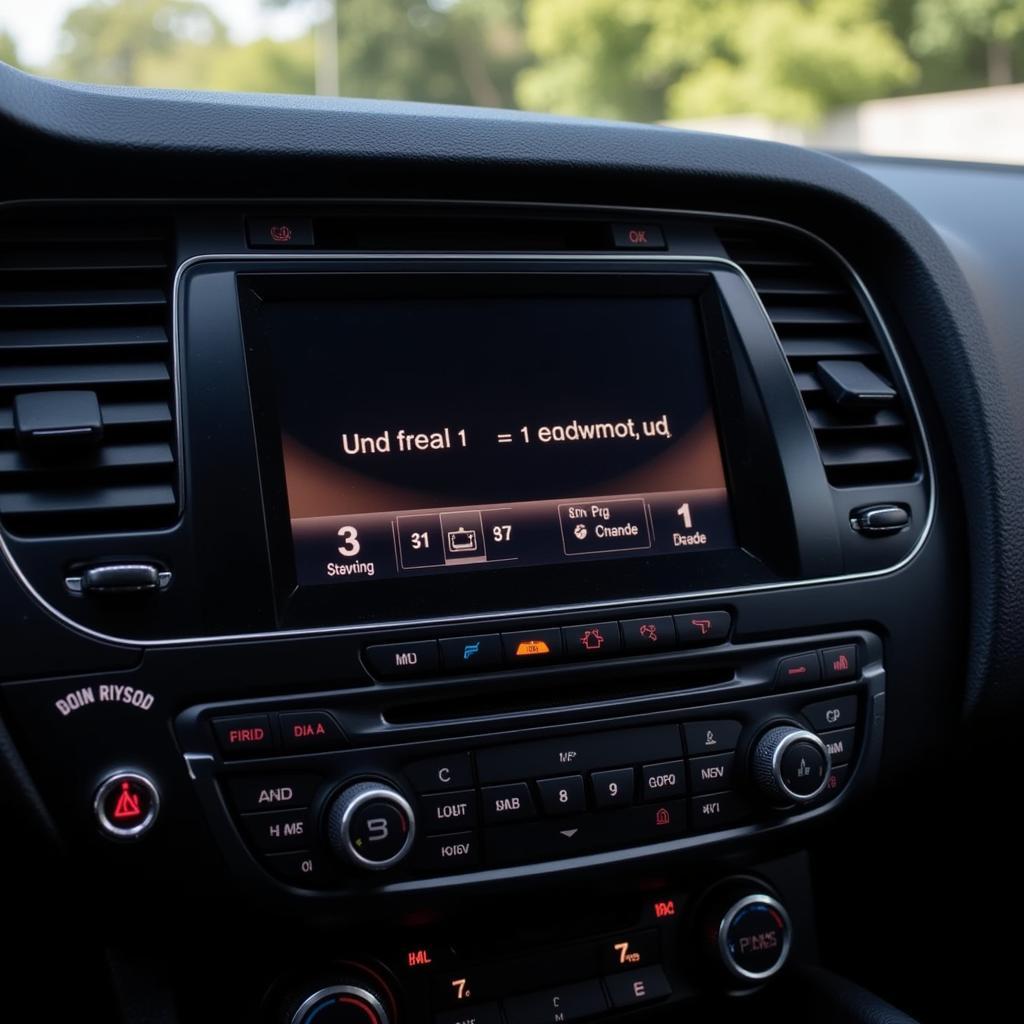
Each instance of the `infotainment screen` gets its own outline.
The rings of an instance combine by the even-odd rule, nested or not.
[[[297,584],[359,586],[367,580],[680,554],[735,546],[697,303],[689,295],[598,295],[412,296],[266,303],[260,310],[276,404]]]

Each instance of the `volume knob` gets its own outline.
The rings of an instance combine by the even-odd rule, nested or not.
[[[750,775],[760,790],[777,804],[807,803],[818,797],[825,789],[831,769],[831,758],[825,743],[813,733],[793,725],[781,725],[769,729],[756,743],[752,757]]]
[[[350,786],[341,792],[331,803],[327,817],[327,839],[334,853],[358,867],[370,870],[384,870],[397,865],[410,852],[415,834],[415,816],[409,803],[399,791],[390,785],[366,780]]]

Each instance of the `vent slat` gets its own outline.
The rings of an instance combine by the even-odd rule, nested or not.
[[[58,292],[33,291],[0,291],[0,309],[9,310],[37,311],[61,309],[84,309],[106,307],[158,307],[166,304],[166,298],[162,290],[150,288],[126,289],[65,289]]]
[[[913,454],[909,448],[902,444],[894,441],[885,443],[840,444],[822,443],[821,448],[822,458],[826,468],[845,468],[869,463],[883,466],[889,464],[913,462]]]
[[[776,326],[853,326],[864,322],[862,314],[834,306],[815,306],[781,305],[769,301],[765,303],[769,317]]]
[[[170,407],[166,402],[156,401],[152,402],[113,402],[101,403],[101,417],[105,427],[161,425],[171,423],[173,418]],[[14,433],[14,414],[12,408],[0,408],[0,440],[5,434]]]
[[[913,434],[898,397],[883,408],[873,407],[866,399],[837,405],[819,380],[819,363],[838,365],[844,361],[861,363],[864,370],[890,379],[883,350],[871,327],[863,307],[844,270],[832,254],[809,239],[785,228],[754,224],[742,227],[733,220],[718,227],[718,235],[728,255],[747,273],[776,330],[815,435],[827,479],[835,487],[861,486],[911,479],[917,468]]]
[[[167,382],[170,378],[168,367],[162,362],[116,363],[76,365],[9,366],[0,368],[0,388],[42,388],[95,385],[140,384]]]
[[[150,466],[163,466],[174,464],[173,452],[167,443],[139,444],[104,444],[95,453],[79,461],[66,461],[55,465],[27,456],[20,451],[0,451],[0,476],[18,473],[35,473],[43,476],[91,471]]]
[[[12,251],[7,248],[0,248],[0,271],[9,271],[15,273],[133,270],[161,270],[167,267],[167,262],[159,246],[87,246],[58,249],[33,245],[19,247],[19,251]]]
[[[878,348],[869,341],[855,338],[831,337],[809,339],[804,338],[794,339],[782,339],[783,351],[789,359],[805,359],[812,360],[849,358],[852,359],[863,359],[878,355]]]
[[[173,355],[167,320],[172,245],[167,226],[157,221],[142,221],[116,209],[99,207],[91,212],[14,213],[0,220],[0,517],[12,533],[43,536],[149,529],[169,526],[178,510]],[[15,399],[37,391],[58,393],[48,404],[59,421],[61,394],[68,390],[94,393],[104,429],[83,449],[55,432],[41,449],[15,431]],[[84,409],[96,409],[86,395]]]
[[[868,419],[852,419],[825,407],[808,409],[808,415],[813,428],[817,432],[848,432],[857,430],[872,429],[898,430],[906,427],[905,417],[898,411],[889,407],[874,411]]]
[[[47,351],[55,349],[85,349],[95,351],[123,348],[164,347],[168,344],[167,334],[162,326],[128,326],[48,329],[28,328],[22,330],[0,329],[0,352],[20,352]]]
[[[139,485],[81,488],[70,488],[66,490],[28,490],[0,491],[0,515],[23,516],[35,516],[52,514],[69,515],[93,513],[123,513],[137,510],[154,511],[171,511],[177,506],[173,488],[166,484],[144,484]]]

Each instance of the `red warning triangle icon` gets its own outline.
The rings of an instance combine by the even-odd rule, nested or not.
[[[140,804],[139,796],[131,791],[131,783],[126,780],[121,782],[121,792],[117,800],[113,813],[114,818],[120,820],[135,818],[141,816],[142,812]]]

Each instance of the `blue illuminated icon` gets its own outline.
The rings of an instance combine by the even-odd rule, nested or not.
[[[480,642],[473,642],[472,643],[468,643],[464,646],[463,657],[464,661],[468,661],[480,651]]]

